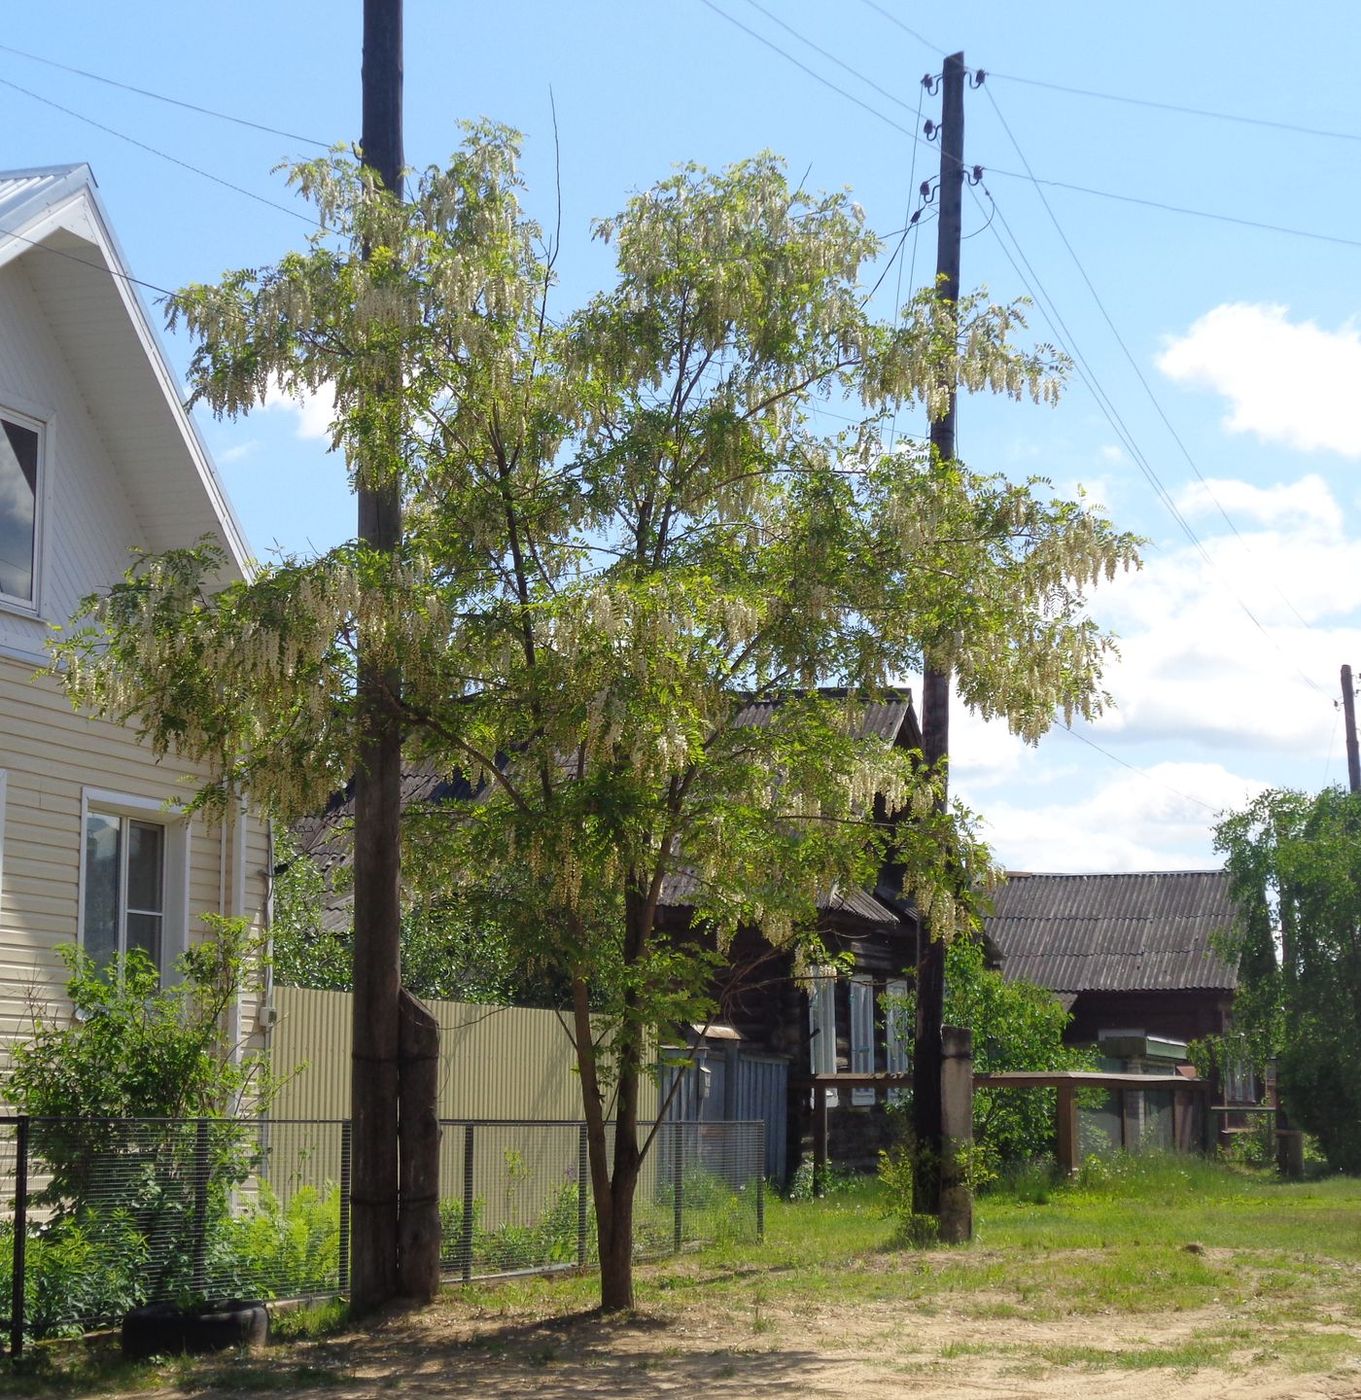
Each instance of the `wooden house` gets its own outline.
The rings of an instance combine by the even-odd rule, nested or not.
[[[1074,1044],[1096,1044],[1120,1036],[1141,1036],[1183,1042],[1226,1031],[1238,973],[1216,948],[1216,936],[1229,930],[1234,917],[1227,876],[1223,870],[1113,874],[1011,874],[996,896],[984,929],[991,955],[1007,978],[1032,982],[1055,992],[1073,1015],[1065,1037]]]
[[[50,627],[68,622],[82,598],[120,579],[134,549],[163,550],[212,536],[226,553],[225,578],[242,578],[249,568],[246,543],[114,238],[88,165],[72,165],[0,174],[0,1053],[30,1025],[34,1004],[60,1006],[64,970],[54,950],[77,942],[102,962],[134,946],[147,950],[167,978],[208,911],[264,920],[270,862],[267,825],[243,807],[223,822],[184,815],[181,803],[203,775],[185,763],[157,762],[132,729],[75,714],[54,678],[41,675]],[[256,988],[236,1007],[228,1031],[235,1045],[253,1032],[259,996]]]

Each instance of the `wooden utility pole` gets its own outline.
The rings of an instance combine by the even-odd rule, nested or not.
[[[1350,793],[1361,793],[1361,749],[1359,749],[1355,715],[1355,692],[1350,665],[1341,666],[1341,685]]]
[[[361,730],[355,779],[352,1116],[351,1305],[356,1314],[370,1311],[398,1295],[398,1173],[400,934],[400,793],[402,730],[398,709],[400,673],[371,657],[362,633],[359,639],[357,693]],[[403,162],[402,105],[402,0],[364,0],[362,79],[362,159],[389,191],[400,193]],[[395,444],[384,444],[376,459],[357,463],[359,540],[370,549],[395,556],[401,539],[401,489]]]
[[[945,946],[925,922],[920,926],[916,975],[917,1011],[913,1052],[913,1130],[917,1153],[914,1180],[914,1210],[920,1214],[940,1214],[940,1169],[944,1148],[941,1089]],[[959,299],[962,226],[965,64],[962,51],[945,58],[942,79],[942,118],[939,130],[941,151],[938,204],[937,298],[954,306]],[[932,767],[948,763],[950,670],[935,665],[929,651],[925,659],[922,690],[923,760]],[[944,462],[955,457],[956,393],[952,387],[945,413],[930,425],[932,456]]]

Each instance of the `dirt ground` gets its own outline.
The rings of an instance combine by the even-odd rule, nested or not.
[[[370,1329],[275,1349],[251,1361],[213,1364],[184,1378],[163,1396],[238,1394],[255,1389],[347,1399],[397,1393],[411,1397],[534,1395],[548,1400],[602,1396],[839,1397],[930,1396],[945,1400],[1043,1396],[1050,1400],[1158,1400],[1163,1397],[1301,1400],[1361,1397],[1361,1328],[1354,1322],[1311,1324],[1338,1345],[1328,1373],[1291,1371],[1288,1361],[1258,1349],[1250,1327],[1225,1366],[1130,1366],[1131,1348],[1178,1348],[1236,1325],[1225,1308],[1037,1322],[1006,1317],[979,1319],[977,1296],[968,1315],[942,1308],[924,1313],[912,1303],[801,1307],[797,1314],[754,1304],[722,1312],[697,1305],[608,1323],[592,1316],[540,1319],[472,1310],[455,1298],[418,1313],[388,1317]],[[1074,1348],[1084,1353],[1075,1360],[1051,1355]],[[1093,1350],[1112,1354],[1108,1365]]]

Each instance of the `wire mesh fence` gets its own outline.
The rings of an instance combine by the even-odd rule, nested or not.
[[[0,1118],[0,1322],[16,1352],[24,1339],[70,1335],[113,1321],[144,1302],[321,1296],[346,1292],[349,1268],[350,1124],[344,1120]],[[440,1187],[444,1274],[450,1280],[593,1265],[597,1257],[584,1125],[572,1122],[447,1121],[442,1124]],[[763,1229],[763,1124],[663,1123],[645,1159],[635,1203],[635,1255],[649,1259],[703,1242],[756,1239]]]

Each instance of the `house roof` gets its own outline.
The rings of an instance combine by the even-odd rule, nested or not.
[[[351,865],[353,852],[352,824],[354,809],[352,786],[334,796],[324,813],[297,821],[290,830],[298,846],[322,872],[329,875]],[[920,745],[920,734],[908,690],[893,690],[882,700],[864,706],[859,733],[914,747]],[[446,776],[427,763],[404,762],[401,780],[401,808],[434,804],[449,800],[467,801],[477,795],[462,774]],[[858,889],[829,892],[818,900],[819,910],[888,931],[901,931],[906,921],[901,914],[870,892]],[[683,868],[665,876],[661,897],[663,907],[682,909],[692,906],[701,882],[693,871]],[[352,895],[347,887],[326,896],[323,924],[330,931],[342,930],[352,924]],[[751,700],[738,711],[735,722],[739,726],[767,725],[781,702],[777,699]],[[831,699],[845,699],[845,689],[823,689],[818,694]]]
[[[894,688],[884,692],[884,698],[863,704],[858,729],[858,737],[876,737],[909,747],[920,747],[921,740],[920,729],[914,712],[910,690]],[[786,697],[764,697],[748,701],[738,713],[735,723],[739,726],[761,727],[768,724]],[[816,691],[821,698],[829,700],[845,700],[848,693],[844,688],[826,687]],[[800,697],[808,692],[796,692]]]
[[[994,911],[985,924],[986,936],[999,955],[1003,974],[1010,980],[1025,980],[1059,992],[1233,990],[1238,974],[1212,947],[1213,935],[1228,930],[1235,915],[1225,871],[1115,874],[1013,874],[994,898]]]
[[[19,261],[94,419],[151,549],[158,550],[187,545],[204,535],[215,536],[227,554],[226,578],[245,577],[250,568],[247,541],[194,422],[182,404],[179,382],[165,358],[149,315],[110,225],[88,164],[74,164],[0,172],[0,267]]]

